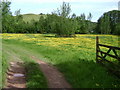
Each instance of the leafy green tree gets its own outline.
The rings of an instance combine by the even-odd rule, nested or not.
[[[76,14],[74,12],[71,17],[72,19],[76,19]]]
[[[2,4],[2,32],[9,32],[9,30],[13,31],[13,30],[12,26],[11,28],[12,22],[9,21],[12,21],[13,17],[12,19],[12,13],[10,11],[10,6],[11,2],[7,1],[4,1],[0,4]]]
[[[105,13],[99,18],[96,30],[98,30],[95,32],[99,33],[104,34],[117,34],[119,28],[118,24],[119,26],[120,20],[120,11],[116,10],[113,10]]]
[[[70,15],[71,9],[69,3],[62,2],[64,3],[62,5],[59,10],[58,8],[56,12],[53,12],[53,14],[59,16],[57,17],[56,18],[56,22],[55,20],[56,24],[55,22],[54,25],[56,28],[56,33],[58,36],[62,36],[66,37],[74,35],[75,31],[75,25],[73,25],[74,23],[74,21],[70,19],[69,13]]]
[[[71,9],[69,3],[67,3],[63,2],[62,7],[61,5],[59,10],[58,7],[56,13],[58,16],[66,17],[69,17],[69,15],[71,11]]]
[[[90,12],[89,14],[86,18],[86,15],[84,13],[79,16],[76,16],[75,21],[76,19],[77,24],[76,28],[76,32],[74,33],[79,34],[81,34],[94,33],[95,27],[96,27],[96,23],[91,22],[92,16],[92,15]],[[72,17],[74,16],[73,14]]]
[[[99,33],[104,34],[110,34],[111,31],[110,26],[110,20],[109,16],[106,15],[98,21],[99,27],[98,31],[99,29]]]
[[[72,20],[74,24],[72,25],[74,25],[74,29],[75,33],[79,33],[79,31],[80,27],[78,18],[74,12],[71,17]]]
[[[117,23],[115,29],[115,30],[113,34],[120,35],[120,23]]]
[[[92,14],[90,12],[87,18],[87,20],[91,21],[92,17]]]
[[[87,23],[87,27],[88,33],[92,33],[92,28],[93,30],[91,21],[92,17],[92,14],[90,12],[89,15],[88,15],[86,23]]]
[[[2,33],[2,2],[0,0],[0,33]]]
[[[3,19],[2,17],[3,25],[3,32],[10,33],[55,33],[59,36],[63,36],[66,37],[70,36],[74,36],[75,33],[91,33],[91,31],[93,27],[90,26],[92,26],[91,17],[92,19],[92,14],[90,13],[86,21],[86,17],[84,13],[80,16],[76,16],[76,15],[74,12],[72,16],[70,16],[71,9],[69,3],[67,3],[63,2],[62,6],[60,6],[60,9],[58,9],[50,14],[44,15],[46,14],[41,14],[41,18],[40,16],[39,21],[33,20],[32,20],[29,22],[25,22],[23,19],[23,15],[20,14],[20,9],[14,12],[16,16],[12,16],[12,13],[10,11],[10,5],[11,3],[7,1],[3,1],[5,2],[2,2],[2,11]],[[118,28],[118,26],[115,27]]]
[[[43,16],[42,15],[39,19],[38,26],[39,24],[38,28],[40,33],[44,33],[45,31],[45,20]]]
[[[57,17],[59,17],[55,14],[47,14],[47,18],[46,16],[44,24],[45,25],[45,29],[46,33],[55,33],[56,29],[56,25]]]
[[[80,19],[81,17],[81,22],[80,33],[84,34],[88,33],[88,27],[87,29],[88,25],[87,27],[86,17],[84,13],[82,15],[81,13]]]
[[[20,13],[20,9],[18,10],[16,10],[15,13],[16,16],[14,16],[14,28],[17,34],[17,32],[20,33],[24,33],[25,31],[24,32],[25,26],[25,22],[23,21],[23,17]]]

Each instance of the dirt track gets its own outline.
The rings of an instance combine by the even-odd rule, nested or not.
[[[6,88],[26,88],[26,83],[25,72],[25,68],[22,66],[23,62],[19,62],[13,61],[14,62],[10,62],[10,66],[7,72],[7,79]]]
[[[48,63],[45,62],[40,60],[33,56],[31,57],[38,63],[39,63],[40,68],[45,76],[48,82],[48,87],[51,88],[71,88],[70,84],[67,83],[69,82],[67,82],[62,74],[62,73],[59,72],[56,67],[53,66],[48,64]]]
[[[63,75],[57,70],[57,68],[51,65],[50,65],[47,63],[38,59],[34,56],[32,56],[32,60],[33,58],[39,65],[41,70],[46,78],[48,83],[48,87],[51,88],[71,88],[71,87],[65,79]],[[22,64],[24,63],[22,62],[12,61],[14,62],[10,62],[10,67],[7,72],[7,79],[6,88],[26,88],[26,80],[25,69]],[[35,88],[34,86],[33,88]]]

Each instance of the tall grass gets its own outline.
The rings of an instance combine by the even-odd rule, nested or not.
[[[1,76],[2,80],[2,84],[1,82],[2,88],[5,86],[6,78],[6,74],[9,64],[8,66],[7,55],[6,57],[4,52],[2,55],[2,78]]]
[[[26,69],[26,74],[27,78],[26,76],[27,83],[25,84],[27,84],[27,88],[48,88],[47,84],[47,80],[46,79],[42,73],[39,67],[39,64],[38,64],[34,61],[26,57],[25,59],[25,57],[21,58],[25,61],[24,64],[24,65]]]

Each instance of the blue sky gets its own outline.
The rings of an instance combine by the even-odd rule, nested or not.
[[[21,9],[21,14],[31,13],[40,14],[38,13],[43,13],[45,14],[50,13],[54,10],[55,10],[60,7],[60,4],[61,6],[63,1],[65,2],[69,2],[69,3],[71,6],[71,14],[74,13],[78,16],[83,13],[85,13],[86,17],[89,13],[90,12],[91,12],[93,16],[92,21],[95,21],[96,22],[103,13],[106,12],[113,10],[118,10],[118,1],[120,1],[120,0],[8,0],[11,1],[11,10],[13,13],[13,15],[15,11],[19,9]]]

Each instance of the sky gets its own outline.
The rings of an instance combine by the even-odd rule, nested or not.
[[[118,3],[120,0],[9,0],[7,1],[11,1],[11,10],[14,15],[14,13],[15,11],[21,9],[21,14],[33,13],[36,14],[44,13],[45,14],[49,13],[49,14],[58,8],[60,8],[61,4],[62,6],[63,1],[70,4],[71,6],[71,11],[70,15],[72,15],[74,13],[78,16],[80,16],[80,14],[85,13],[85,14],[87,17],[89,13],[92,13],[92,17],[93,16],[91,21],[96,22],[97,22],[97,21],[103,13],[113,10],[118,10]]]

